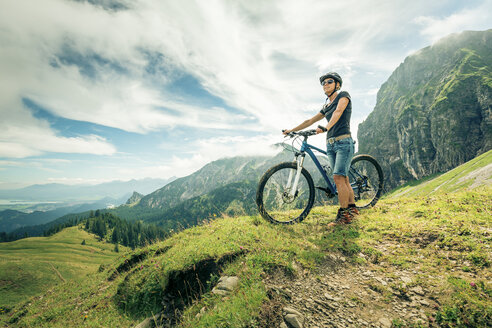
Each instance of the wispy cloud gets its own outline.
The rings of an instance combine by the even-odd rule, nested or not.
[[[224,110],[192,106],[178,95],[166,93],[166,86],[172,82],[173,71],[183,71],[196,77],[202,87],[229,105],[257,119],[261,129],[284,126],[301,117],[299,109],[319,98],[315,75],[330,68],[345,71],[349,86],[351,77],[351,65],[355,63],[381,66],[383,62],[368,47],[374,38],[383,38],[388,31],[381,21],[390,26],[395,20],[390,12],[395,5],[387,4],[388,10],[374,10],[372,4],[358,4],[354,1],[341,5],[314,1],[309,3],[280,2],[238,4],[221,1],[202,2],[134,1],[127,10],[109,11],[86,2],[47,0],[40,6],[25,6],[17,1],[2,2],[2,32],[1,71],[9,85],[2,97],[4,116],[8,120],[12,111],[24,116],[23,123],[29,115],[17,100],[21,97],[29,97],[55,114],[66,118],[96,123],[139,133],[171,126],[206,126],[210,128],[255,129],[254,125],[245,123],[243,119]],[[150,64],[154,70],[164,70],[157,84],[144,73]],[[346,17],[332,14],[348,8],[353,8],[350,26],[345,23]],[[31,147],[35,149],[19,151],[12,156],[27,156],[48,150]],[[74,151],[87,151],[80,141],[68,139],[60,142],[74,142]],[[149,62],[148,53],[161,54],[165,60],[155,63]],[[49,135],[50,128],[31,119],[31,124]],[[97,144],[100,140],[88,137],[84,141]],[[170,108],[173,114],[158,109]],[[328,15],[331,23],[325,22]],[[87,71],[97,73],[92,76]]]
[[[474,8],[465,8],[455,13],[453,13],[444,17],[430,16],[423,15],[415,18],[416,23],[422,26],[421,34],[428,38],[432,43],[447,35],[465,30],[482,30],[492,28],[490,13],[492,13],[492,0],[486,0]]]
[[[219,158],[241,156],[268,156],[276,154],[279,150],[271,146],[283,139],[278,135],[259,135],[251,137],[236,136],[230,137],[225,136],[221,137],[217,137],[187,142],[196,144],[195,149],[190,145],[186,154],[181,156],[172,156],[158,165],[142,165],[132,168],[123,168],[119,170],[119,174],[127,178],[142,178],[150,176],[157,177],[184,176],[192,173],[201,167],[210,162]],[[164,147],[169,149],[169,145],[165,144]],[[188,144],[184,141],[185,145]]]
[[[344,87],[354,96],[353,122],[362,122],[375,103],[375,90],[408,53],[449,32],[486,26],[490,20],[490,0],[475,1],[471,7],[440,14],[443,7],[456,4],[452,1],[432,2],[397,0],[327,2],[315,0],[301,1],[229,1],[93,0],[89,1],[47,0],[27,6],[21,0],[2,0],[0,7],[0,158],[23,158],[52,153],[79,153],[114,156],[122,153],[121,144],[100,132],[90,131],[68,135],[42,118],[34,115],[21,99],[28,99],[57,117],[96,124],[143,135],[170,130],[178,131],[201,130],[196,143],[183,143],[187,148],[169,154],[173,160],[163,166],[151,163],[141,171],[125,168],[127,174],[161,173],[181,170],[186,173],[221,155],[247,153],[282,129],[294,126],[317,112],[324,98],[316,77],[325,71],[338,70],[344,78]],[[228,139],[209,138],[217,130],[230,132]],[[255,133],[267,139],[247,140]]]
[[[0,157],[21,158],[40,155],[44,152],[73,153],[83,153],[101,155],[110,155],[116,152],[115,148],[103,138],[95,135],[91,135],[80,137],[71,137],[69,138],[56,136],[51,130],[41,128],[38,126],[16,126],[10,125],[8,121],[4,121],[0,126],[2,129],[2,137],[0,140]]]

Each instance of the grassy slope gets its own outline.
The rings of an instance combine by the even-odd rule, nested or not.
[[[326,225],[333,219],[336,207],[315,208],[303,223],[292,226],[274,226],[257,217],[222,218],[201,226],[183,231],[160,243],[138,251],[134,256],[148,251],[148,256],[112,281],[108,280],[115,268],[131,258],[121,257],[104,271],[95,273],[80,283],[70,282],[56,286],[42,297],[36,297],[0,317],[0,323],[22,327],[131,327],[146,317],[160,310],[163,291],[176,272],[192,268],[198,270],[202,260],[237,253],[239,257],[224,265],[224,273],[240,276],[240,287],[230,296],[224,298],[209,293],[216,276],[203,283],[204,296],[186,308],[180,323],[180,327],[242,327],[251,324],[259,314],[261,304],[268,299],[262,279],[279,267],[295,275],[301,270],[315,273],[331,254],[341,253],[351,260],[349,266],[370,267],[389,279],[400,270],[413,270],[412,286],[421,285],[440,306],[436,308],[424,308],[430,317],[451,321],[460,316],[468,320],[490,319],[492,315],[490,257],[491,236],[492,190],[491,186],[451,193],[443,193],[429,197],[405,197],[381,200],[376,207],[363,213],[355,224],[328,229]],[[385,294],[389,301],[396,297],[387,286],[370,285],[371,289]],[[394,285],[392,291],[406,292],[401,285]],[[393,318],[395,323],[404,326],[401,318]],[[168,248],[167,252],[161,253],[156,250]],[[202,308],[205,313],[197,316]]]
[[[96,271],[100,264],[110,262],[119,254],[113,252],[114,245],[97,241],[95,237],[78,227],[70,227],[50,237],[34,237],[7,243],[0,243],[0,308],[12,306],[18,302],[45,291],[55,285],[67,280],[76,280]],[[86,245],[81,245],[82,240],[86,240]],[[125,246],[119,249],[124,250]]]
[[[430,177],[423,180],[410,182],[394,190],[384,197],[397,198],[403,196],[424,196],[442,192],[452,192],[469,187],[473,187],[477,184],[492,184],[492,149],[468,162],[440,175]]]
[[[379,273],[379,280],[373,280],[363,287],[384,295],[384,302],[377,305],[393,313],[389,303],[405,298],[409,288],[422,287],[431,306],[421,306],[431,322],[440,322],[442,326],[481,327],[492,320],[492,275],[490,271],[492,238],[492,186],[488,184],[472,189],[474,181],[459,181],[463,176],[474,177],[473,173],[492,163],[491,151],[441,176],[401,188],[380,201],[375,208],[365,211],[353,225],[327,228],[335,215],[336,206],[316,207],[303,223],[292,226],[274,226],[257,217],[222,218],[181,232],[160,243],[117,258],[101,272],[92,273],[88,278],[57,285],[41,297],[36,297],[15,307],[11,312],[0,315],[0,325],[26,327],[132,327],[148,316],[161,310],[164,292],[174,277],[188,270],[198,273],[205,259],[219,259],[225,255],[236,254],[236,258],[224,264],[223,273],[240,276],[240,287],[231,295],[225,298],[211,294],[210,290],[218,276],[217,272],[202,283],[203,297],[186,306],[179,327],[234,327],[253,326],[263,304],[268,301],[267,292],[263,279],[279,268],[295,277],[301,272],[316,274],[333,254],[340,254],[350,259],[346,266]],[[147,254],[142,262],[130,264],[115,280],[108,279],[117,267],[130,262],[141,254]],[[395,327],[419,327],[397,316],[395,311],[393,322]],[[408,286],[397,282],[402,271],[409,275],[412,281]],[[360,299],[359,306],[364,312],[372,305]],[[92,264],[95,269],[101,259],[93,258]],[[44,264],[60,256],[43,259]],[[388,285],[379,283],[381,279],[392,282]],[[60,268],[60,272],[68,277],[70,273]],[[80,246],[80,239],[74,242],[74,248]],[[46,274],[56,278],[52,269]]]

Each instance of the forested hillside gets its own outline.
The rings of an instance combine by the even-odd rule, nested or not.
[[[8,210],[0,211],[0,232],[5,232],[9,233],[22,228],[23,227],[38,225],[44,225],[70,213],[80,213],[100,208],[105,208],[108,203],[108,199],[104,199],[97,202],[61,207],[53,210],[43,211],[35,211],[30,213],[14,210]],[[27,229],[14,233],[17,235],[22,236],[25,231],[31,236],[35,235]]]

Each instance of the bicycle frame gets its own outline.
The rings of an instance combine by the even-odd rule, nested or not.
[[[313,149],[325,155],[328,153],[319,148],[314,146],[307,143],[307,138],[305,136],[301,146],[300,151],[295,154],[297,165],[296,175],[290,191],[290,196],[295,197],[296,192],[302,169],[305,156],[306,152],[310,156],[313,161],[320,172],[326,183],[328,187],[330,192],[334,195],[337,193],[335,185],[331,182],[322,166],[316,156],[311,149]],[[290,188],[293,176],[293,171],[291,171],[289,175],[287,184],[287,188]]]
[[[296,192],[298,183],[301,173],[306,152],[310,156],[325,181],[329,191],[334,195],[338,194],[337,193],[336,185],[332,183],[316,156],[312,150],[313,149],[327,156],[327,152],[319,148],[307,143],[307,136],[305,136],[301,146],[300,151],[295,153],[296,160],[297,164],[297,171],[292,188],[290,192],[290,196],[295,197]],[[362,179],[363,181],[367,180],[358,172],[351,169],[350,173],[355,176]],[[287,187],[291,187],[292,176],[292,172],[290,172],[288,180]],[[354,184],[352,182],[351,186],[355,193],[358,187]]]
[[[313,149],[327,156],[327,152],[319,148],[307,143],[307,136],[306,138],[305,136],[300,149],[300,153],[299,155],[303,158],[305,157],[305,153],[306,153],[310,156],[326,183],[329,189],[332,194],[336,194],[337,193],[336,186],[332,183],[316,156],[312,150]]]

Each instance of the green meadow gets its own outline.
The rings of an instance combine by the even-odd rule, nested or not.
[[[50,237],[33,237],[6,243],[0,243],[0,308],[9,308],[21,301],[45,291],[58,284],[73,280],[77,280],[84,277],[89,273],[95,272],[101,264],[113,261],[119,254],[114,252],[114,245],[98,241],[94,235],[90,234],[78,227],[70,227]],[[120,251],[124,251],[125,247],[120,247]],[[85,239],[85,245],[81,244]]]

